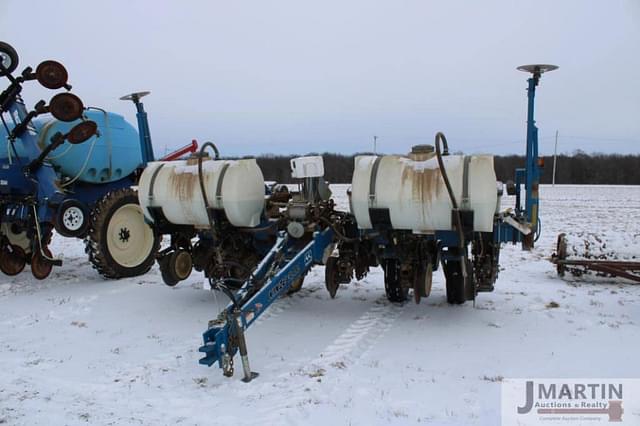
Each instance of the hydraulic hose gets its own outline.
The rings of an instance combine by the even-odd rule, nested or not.
[[[442,157],[448,154],[448,144],[445,135],[441,132],[437,132],[435,138],[435,144],[437,160],[441,173],[444,182],[451,201],[454,214],[456,221],[456,226],[461,246],[463,250],[464,258],[461,267],[464,280],[466,281],[467,277],[467,256],[466,245],[462,223],[462,221],[456,198],[451,186]],[[444,147],[444,154],[441,149],[441,142]]]
[[[212,219],[209,213],[210,206],[204,183],[204,178],[202,170],[202,163],[204,152],[207,147],[210,147],[214,150],[215,154],[214,160],[219,159],[219,152],[216,146],[211,142],[205,142],[201,147],[199,151],[198,160],[198,171],[199,183],[204,204],[207,211],[207,216],[211,230],[214,231],[214,224]]]
[[[438,132],[435,137],[435,144],[437,160],[441,173],[443,179],[451,201],[454,210],[458,210],[458,205],[447,175],[442,156],[449,154],[448,149],[448,144],[445,136],[442,132]],[[441,142],[444,147],[444,153],[441,149]]]
[[[351,238],[346,236],[341,232],[338,229],[330,220],[326,218],[321,216],[319,219],[330,227],[339,238],[342,241],[349,243],[353,243],[359,241],[357,238]]]
[[[219,152],[214,143],[207,141],[200,147],[198,158],[198,170],[199,184],[200,188],[206,211],[206,213],[210,228],[216,242],[216,259],[219,264],[223,264],[223,258],[219,246],[219,240],[213,219],[210,213],[210,206],[204,183],[204,178],[202,168],[202,163],[205,149],[210,146],[215,153],[214,161],[215,160],[219,159]]]
[[[213,289],[220,289],[230,300],[237,309],[241,309],[241,307],[232,291],[224,284],[219,282],[217,282],[212,278],[208,278],[210,286]]]

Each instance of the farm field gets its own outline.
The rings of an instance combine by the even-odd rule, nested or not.
[[[324,287],[324,268],[314,267],[298,294],[280,299],[247,334],[251,366],[261,377],[249,384],[242,383],[238,357],[235,378],[225,378],[217,367],[207,368],[198,364],[201,333],[228,301],[222,294],[205,290],[203,277],[195,271],[188,280],[171,289],[163,284],[157,266],[146,276],[117,281],[105,281],[89,266],[82,241],[55,236],[51,247],[54,254],[63,253],[66,261],[45,281],[36,281],[27,269],[17,277],[0,277],[0,425],[125,424],[157,425],[164,424],[257,424],[358,425],[408,424],[495,425],[500,423],[500,383],[503,378],[543,377],[560,378],[585,377],[640,378],[637,359],[640,348],[640,286],[621,279],[560,279],[549,260],[559,232],[594,231],[624,250],[640,241],[640,186],[541,186],[542,235],[533,252],[523,252],[519,246],[503,246],[500,273],[494,293],[480,293],[475,305],[449,306],[446,302],[442,271],[435,272],[432,295],[420,304],[393,305],[385,299],[382,269],[374,269],[365,280],[341,287],[333,301]],[[346,209],[346,185],[332,185],[337,204]],[[504,208],[513,205],[512,197],[503,198]],[[640,413],[626,413],[640,423]]]

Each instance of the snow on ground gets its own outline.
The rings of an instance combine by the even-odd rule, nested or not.
[[[442,272],[435,273],[433,294],[419,305],[396,306],[385,301],[381,269],[374,270],[364,281],[341,288],[333,301],[324,289],[323,268],[317,267],[307,276],[302,292],[282,299],[248,332],[249,358],[260,377],[248,385],[240,381],[240,370],[233,379],[224,378],[217,367],[207,368],[197,364],[202,331],[226,301],[222,295],[203,290],[202,278],[196,274],[173,289],[163,285],[157,267],[144,277],[118,281],[104,281],[89,267],[80,241],[55,237],[53,251],[65,253],[65,263],[47,281],[36,281],[27,270],[15,278],[0,276],[0,423],[28,425],[73,424],[349,424],[353,425],[416,424],[497,425],[500,421],[500,381],[504,378],[539,377],[639,377],[637,360],[640,338],[640,288],[618,279],[599,280],[597,284],[560,280],[548,260],[560,231],[605,231],[612,235],[639,232],[640,187],[545,186],[541,192],[542,237],[531,253],[514,246],[505,246],[501,255],[501,270],[495,292],[480,294],[476,305],[450,306],[446,304]],[[334,191],[343,203],[345,186],[335,186]]]

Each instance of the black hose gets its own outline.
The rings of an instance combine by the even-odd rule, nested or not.
[[[198,171],[199,181],[201,192],[205,207],[207,211],[207,215],[210,227],[213,232],[214,228],[213,220],[209,214],[210,206],[205,187],[204,183],[204,179],[202,171],[202,162],[204,155],[204,151],[207,147],[211,147],[215,153],[214,161],[215,160],[219,159],[219,152],[216,146],[211,142],[205,142],[201,147],[199,151],[198,160]]]
[[[442,132],[438,132],[435,137],[435,142],[436,154],[439,167],[447,190],[452,203],[453,210],[458,210],[458,205],[454,194],[449,181],[444,164],[442,157],[444,155],[448,155],[448,144],[445,136]],[[441,141],[444,146],[444,153],[442,152],[440,147]]]
[[[537,242],[541,234],[541,222],[539,216],[537,219],[537,224],[536,231],[534,235],[534,242]]]
[[[214,160],[216,160],[220,159],[220,155],[219,151],[214,143],[210,141],[208,141],[204,143],[200,150],[200,154],[204,153],[204,149],[206,146],[210,146],[214,151],[215,155]]]
[[[463,250],[464,257],[461,267],[462,265],[462,273],[465,280],[467,277],[466,262],[467,260],[466,245],[460,212],[458,206],[457,202],[450,183],[442,157],[443,153],[441,151],[441,141],[445,148],[444,155],[448,155],[448,144],[445,135],[441,132],[437,132],[435,138],[435,142],[436,154],[439,167],[452,204],[453,210],[456,220],[456,226],[461,246]]]
[[[219,159],[219,152],[216,146],[211,142],[205,142],[200,148],[198,156],[198,170],[199,184],[207,215],[208,222],[216,244],[215,247],[215,251],[218,263],[220,264],[224,261],[219,246],[220,239],[211,214],[209,201],[206,192],[204,182],[204,178],[202,170],[202,163],[204,155],[204,151],[207,147],[211,147],[214,150],[215,154],[214,160]]]
[[[359,239],[355,238],[351,238],[346,236],[338,230],[334,223],[322,216],[318,218],[333,229],[332,230],[336,233],[336,234],[339,238],[341,240],[348,243],[353,243],[359,241]]]
[[[241,307],[238,302],[233,293],[225,284],[217,282],[212,278],[208,278],[211,288],[213,288],[221,290],[230,300],[237,309],[241,309]]]

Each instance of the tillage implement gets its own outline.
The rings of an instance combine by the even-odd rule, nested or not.
[[[140,99],[149,92],[135,93],[121,99],[133,101],[137,109],[138,131],[120,115],[94,107],[85,107],[81,99],[70,92],[67,70],[57,61],[45,60],[35,68],[25,67],[17,76],[18,54],[9,44],[0,41],[0,77],[5,77],[9,85],[0,94],[0,159],[0,270],[7,275],[17,275],[30,263],[32,274],[40,280],[50,275],[53,266],[62,264],[61,257],[54,257],[48,247],[54,229],[60,236],[84,239],[89,260],[98,272],[109,279],[140,275],[148,271],[154,262],[160,239],[153,229],[145,222],[134,187],[147,163],[154,159],[146,113]],[[54,95],[48,103],[41,99],[30,109],[22,97],[23,86],[35,80],[46,89],[62,91]],[[165,159],[175,158],[196,150],[197,146],[193,144]]]

